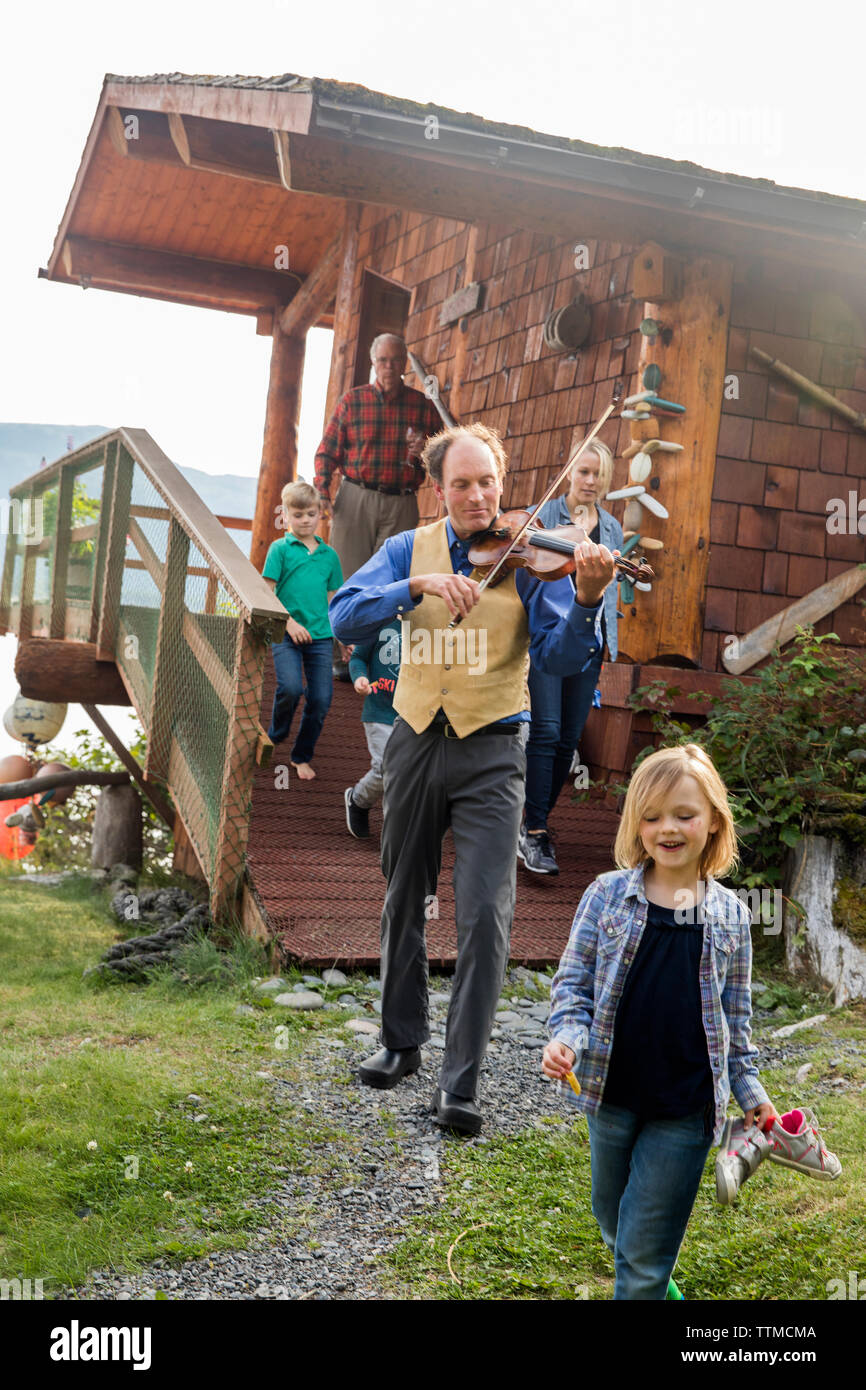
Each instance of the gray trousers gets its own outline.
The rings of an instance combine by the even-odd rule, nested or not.
[[[363,488],[343,478],[333,505],[333,516],[330,532],[330,543],[337,552],[340,560],[344,581],[349,579],[380,547],[387,538],[418,526],[419,514],[416,494],[390,495]]]
[[[425,937],[426,913],[436,892],[444,833],[450,825],[455,848],[454,889],[457,936],[457,961],[446,1028],[446,1043],[439,1081],[440,1088],[465,1098],[474,1098],[507,964],[516,885],[516,847],[525,789],[525,725],[513,736],[479,734],[461,740],[446,738],[435,725],[420,735],[398,717],[384,757],[384,816],[380,861],[388,883],[381,922],[382,1044],[392,1050],[420,1045],[429,1039],[428,966]]]
[[[363,777],[354,786],[352,794],[354,802],[363,809],[369,809],[379,801],[383,791],[383,779],[382,762],[385,750],[394,725],[376,722],[362,722],[371,759],[371,767]]]

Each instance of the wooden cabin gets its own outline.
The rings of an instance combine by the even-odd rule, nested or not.
[[[617,378],[633,396],[654,365],[659,396],[686,408],[667,417],[608,419],[601,434],[616,456],[613,490],[627,486],[634,443],[655,439],[683,446],[680,452],[656,450],[645,492],[668,512],[665,518],[632,501],[609,504],[627,528],[664,547],[645,551],[657,575],[651,589],[620,605],[619,661],[602,672],[603,708],[590,716],[583,753],[594,769],[626,770],[647,733],[625,704],[631,691],[675,667],[683,689],[718,688],[727,670],[737,670],[735,642],[819,589],[817,632],[833,631],[857,655],[864,645],[863,608],[857,597],[866,551],[866,203],[512,126],[331,81],[288,74],[268,79],[173,75],[107,78],[44,278],[247,315],[273,343],[251,555],[259,567],[272,540],[281,487],[297,473],[297,427],[306,330],[315,325],[334,327],[325,419],[344,390],[369,379],[369,343],[382,330],[402,334],[458,420],[481,419],[502,434],[512,462],[503,505],[535,502],[611,400]],[[830,510],[843,501],[854,525],[830,527]],[[435,517],[435,497],[425,488],[421,516]],[[766,359],[801,374],[796,383]]]

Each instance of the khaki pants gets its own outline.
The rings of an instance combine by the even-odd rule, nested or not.
[[[379,548],[386,538],[417,527],[419,515],[416,494],[389,495],[363,488],[343,478],[333,506],[333,518],[330,533],[330,543],[336,550],[340,559],[344,580],[348,580]]]

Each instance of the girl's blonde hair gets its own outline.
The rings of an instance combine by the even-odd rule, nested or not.
[[[614,859],[620,869],[631,869],[651,860],[640,839],[640,823],[649,809],[669,792],[684,774],[694,777],[719,820],[718,830],[709,834],[699,865],[699,879],[724,877],[735,865],[738,858],[736,833],[726,787],[707,753],[695,743],[656,751],[640,764],[630,782],[614,847]]]
[[[596,439],[580,458],[572,466],[569,472],[569,489],[572,481],[575,466],[579,466],[590,454],[595,453],[599,461],[598,488],[597,495],[598,501],[602,501],[611,487],[613,468],[613,456],[609,447],[599,439]],[[578,439],[572,443],[572,452],[581,446],[582,440]]]

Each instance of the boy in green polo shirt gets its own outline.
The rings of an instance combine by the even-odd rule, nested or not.
[[[305,481],[286,484],[281,495],[285,537],[270,545],[262,574],[290,615],[283,641],[272,646],[277,686],[268,736],[275,745],[288,738],[293,716],[303,693],[305,700],[303,714],[289,761],[303,781],[316,777],[310,762],[332,699],[332,659],[333,635],[328,616],[328,601],[344,582],[337,552],[315,534],[321,516],[318,492]]]

